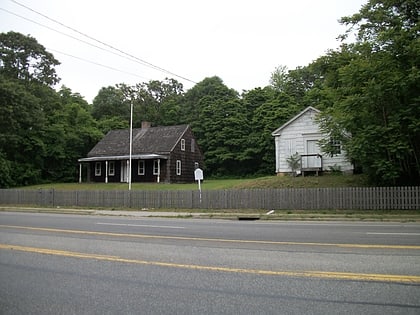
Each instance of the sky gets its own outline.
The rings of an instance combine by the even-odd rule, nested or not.
[[[188,0],[113,0],[0,0],[0,32],[13,31],[32,36],[62,63],[55,68],[61,80],[56,89],[64,85],[76,93],[80,93],[90,104],[101,88],[123,83],[133,85],[137,83],[173,78],[182,83],[186,91],[207,77],[219,76],[226,86],[239,92],[267,86],[273,71],[279,66],[285,66],[290,70],[307,65],[331,49],[339,48],[338,35],[343,34],[346,28],[337,21],[342,17],[357,13],[368,0],[253,0],[214,0],[210,1]]]

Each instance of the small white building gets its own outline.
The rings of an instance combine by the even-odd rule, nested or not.
[[[297,156],[300,158],[298,172],[301,172],[304,176],[305,172],[316,172],[328,171],[332,168],[340,168],[341,172],[352,173],[354,166],[346,159],[346,155],[339,142],[335,143],[336,148],[334,156],[322,152],[319,146],[319,140],[326,138],[326,135],[322,134],[318,124],[314,118],[321,112],[313,107],[308,107],[291,119],[272,133],[275,138],[276,174],[283,174],[292,173],[293,171],[287,160],[292,156]]]

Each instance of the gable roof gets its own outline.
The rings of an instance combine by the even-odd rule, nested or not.
[[[318,113],[322,112],[321,111],[311,106],[309,106],[306,108],[298,114],[284,124],[280,127],[274,131],[272,132],[272,136],[277,136],[281,134],[281,131],[291,124],[299,118],[309,111],[313,111],[318,114]]]
[[[132,155],[167,155],[173,150],[175,146],[189,128],[189,125],[179,125],[175,126],[166,126],[143,128],[133,128]],[[87,155],[88,158],[97,157],[103,157],[110,156],[115,157],[128,156],[130,147],[130,129],[124,129],[122,130],[113,130],[108,132],[101,141],[98,142]]]

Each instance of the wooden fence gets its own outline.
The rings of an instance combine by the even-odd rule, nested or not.
[[[324,210],[331,209],[356,210],[420,210],[420,187],[373,187],[371,188],[320,188],[298,189],[249,189],[227,190],[203,190],[201,199],[198,191],[182,190],[151,191],[145,190],[140,191],[106,190],[85,190],[75,191],[48,189],[31,190],[27,189],[0,189],[0,204],[7,205],[29,205],[53,207],[90,207],[152,209],[244,209]]]

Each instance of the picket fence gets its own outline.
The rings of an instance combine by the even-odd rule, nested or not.
[[[420,187],[416,187],[374,187],[352,188],[323,188],[289,189],[254,189],[220,190],[203,190],[201,196],[198,190],[165,190],[161,191],[139,190],[128,191],[120,190],[80,190],[71,191],[67,190],[45,189],[34,190],[26,189],[0,189],[0,205],[28,205],[52,207],[93,207],[116,208],[151,209],[241,209],[316,210],[338,209],[351,210],[420,210]]]

